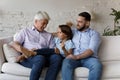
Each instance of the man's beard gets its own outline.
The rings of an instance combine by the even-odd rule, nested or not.
[[[89,27],[85,25],[77,30],[82,31],[83,31]]]

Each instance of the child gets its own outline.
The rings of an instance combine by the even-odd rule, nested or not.
[[[72,54],[72,52],[74,48],[74,46],[71,40],[73,36],[71,28],[67,25],[59,25],[57,32],[57,37],[54,38],[56,47],[54,49],[46,48],[38,49],[31,51],[26,50],[28,49],[22,48],[21,49],[23,53],[22,55],[18,57],[18,62],[24,60],[26,58],[30,57],[31,56],[38,55],[49,56],[56,53],[57,54],[63,55],[61,56],[64,58],[70,54]]]
[[[70,53],[71,55],[74,48],[74,46],[71,40],[73,36],[71,28],[67,25],[60,25],[58,28],[57,33],[57,37],[55,39],[56,49],[57,47],[59,51],[62,56],[65,57],[69,55]]]

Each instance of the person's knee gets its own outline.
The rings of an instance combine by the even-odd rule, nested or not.
[[[63,64],[70,64],[71,60],[72,59],[64,59],[63,62]]]
[[[97,61],[93,64],[92,64],[91,68],[96,71],[102,71],[102,66],[101,62]]]
[[[63,62],[62,61],[62,57],[60,55],[54,54],[55,55],[51,55],[51,61],[59,63]]]
[[[45,59],[44,56],[38,55],[34,57],[33,68],[33,72],[34,70],[37,71],[37,70],[42,71],[40,70],[44,67],[45,63]]]
[[[63,60],[62,69],[66,68],[70,68],[71,66],[71,59],[65,59]]]
[[[99,62],[97,63],[95,68],[99,69],[97,70],[102,70],[102,63]]]
[[[34,58],[34,63],[39,63],[44,64],[45,62],[45,57],[41,55],[38,55],[34,57],[35,59]]]

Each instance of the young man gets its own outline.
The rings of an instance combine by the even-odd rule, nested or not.
[[[32,50],[40,49],[45,48],[53,48],[54,46],[53,38],[52,35],[44,30],[46,27],[48,23],[50,18],[49,17],[47,13],[45,12],[39,12],[35,15],[34,20],[34,25],[30,27],[28,27],[20,31],[14,38],[14,42],[12,46],[19,52],[22,53],[27,52],[31,54],[31,53],[35,54],[34,53]],[[40,75],[44,66],[47,65],[50,67],[48,69],[44,80],[56,80],[57,72],[58,74],[61,64],[62,60],[61,56],[57,54],[53,54],[53,55],[46,57],[42,55],[37,55],[30,57],[27,58],[21,62],[19,62],[20,64],[24,66],[32,69],[30,75],[30,80],[39,80]]]
[[[74,35],[72,40],[75,46],[74,52],[73,55],[69,55],[65,60],[64,58],[62,69],[62,74],[63,80],[72,80],[74,79],[73,75],[75,68],[80,67],[85,67],[89,69],[89,75],[88,80],[100,80],[101,75],[102,71],[102,66],[100,62],[97,57],[98,57],[97,54],[98,49],[100,45],[101,41],[99,33],[94,30],[90,28],[89,29],[90,25],[91,17],[89,13],[85,12],[81,12],[83,13],[80,13],[77,19],[77,27],[74,29],[73,27],[73,33]]]

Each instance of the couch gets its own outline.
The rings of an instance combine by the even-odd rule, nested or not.
[[[119,70],[120,66],[120,36],[102,36],[102,43],[99,50],[99,57],[103,65],[103,69],[102,78],[101,80],[120,80],[120,68]],[[14,63],[7,62],[6,58],[4,54],[3,48],[3,44],[8,43],[11,41],[12,41],[12,37],[8,37],[4,38],[0,38],[0,80],[29,80],[29,77],[31,69],[27,68],[22,66],[17,63],[13,62]],[[89,70],[87,68],[79,67],[80,68],[76,68],[74,74],[74,80],[88,80],[87,77],[88,79]],[[40,80],[44,80],[44,78],[46,71],[46,67],[42,72],[42,74]],[[62,80],[61,77],[61,72],[60,72],[57,78],[57,80]]]

